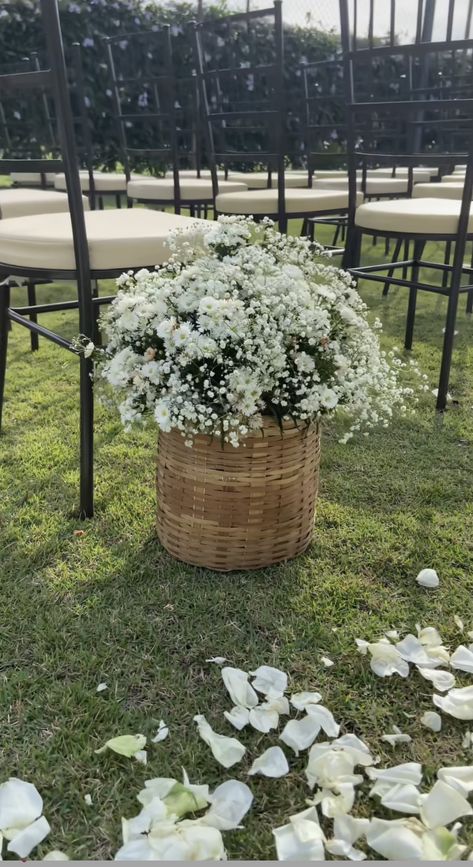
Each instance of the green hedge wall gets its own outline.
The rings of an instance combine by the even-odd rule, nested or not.
[[[74,42],[79,42],[83,48],[82,56],[90,105],[89,109],[94,142],[96,166],[113,167],[119,159],[116,129],[111,117],[111,96],[101,37],[148,30],[165,22],[176,28],[178,50],[189,56],[184,24],[196,17],[196,4],[185,2],[171,2],[160,4],[143,0],[60,0],[61,23],[66,50]],[[310,62],[331,56],[336,46],[335,35],[310,28],[287,27],[285,35],[287,103],[288,107],[288,146],[290,159],[297,163],[301,158],[302,84],[299,66],[304,60]],[[14,62],[36,50],[43,51],[43,40],[37,0],[14,0],[0,5],[0,62],[2,66]],[[206,10],[206,16],[220,16],[227,11],[226,0],[220,0]],[[264,44],[266,36],[262,27],[259,36]]]

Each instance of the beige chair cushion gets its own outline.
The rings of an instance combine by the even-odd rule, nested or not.
[[[30,215],[63,212],[68,210],[68,199],[66,194],[50,190],[22,188],[0,189],[0,219],[20,218]],[[88,199],[83,199],[85,209],[89,208]]]
[[[368,175],[366,185],[366,194],[371,196],[382,195],[396,195],[406,193],[408,188],[408,182],[406,178],[376,177]],[[336,189],[348,192],[348,178],[326,178],[324,179],[314,179],[314,188]],[[357,179],[357,189],[361,191],[361,179]]]
[[[454,172],[453,174],[445,175],[441,178],[441,183],[460,183],[464,182],[465,176],[465,172]]]
[[[413,178],[414,182],[426,182],[438,175],[438,169],[425,167],[414,167],[413,172]],[[369,176],[370,175],[374,174],[385,177],[392,177],[392,169],[379,167],[368,171]],[[408,178],[408,168],[404,166],[396,167],[395,174],[395,178]]]
[[[424,237],[432,235],[453,235],[457,232],[460,209],[460,203],[451,199],[423,198],[412,198],[362,204],[357,210],[355,222],[360,227],[375,231],[405,234],[418,234]],[[473,208],[469,228],[469,232],[473,231]]]
[[[186,180],[190,180],[197,179],[197,170],[186,169],[188,170],[180,170],[179,175],[180,179]],[[200,177],[204,179],[211,179],[211,173],[209,169],[202,169],[200,173]],[[165,174],[165,179],[173,179],[173,170],[168,170]],[[218,169],[217,174],[218,178],[224,179],[225,175],[225,171]]]
[[[191,225],[196,222],[190,218],[142,208],[128,209],[110,209],[102,211],[90,211],[85,215],[91,268],[96,271],[134,268],[159,264],[167,260],[169,253],[166,243],[170,230]],[[14,271],[15,267],[52,270],[75,270],[72,230],[69,214],[53,214],[46,220],[39,216],[0,221],[0,262]]]
[[[156,178],[143,178],[139,180],[131,180],[128,184],[128,194],[130,198],[149,201],[174,201],[174,185],[171,180]],[[212,203],[213,197],[212,184],[210,180],[196,178],[192,180],[185,180],[180,185],[180,196],[182,201]],[[241,192],[247,189],[245,184],[221,181],[219,185],[229,192]]]
[[[344,191],[320,189],[288,189],[285,196],[286,212],[289,215],[307,214],[314,215],[320,212],[345,210],[348,206],[348,192]],[[278,190],[266,189],[264,190],[251,190],[245,193],[227,194],[219,194],[216,200],[216,208],[218,212],[226,214],[257,215],[277,216],[278,208]],[[363,200],[361,194],[359,200]]]
[[[120,192],[126,193],[126,178],[124,174],[112,172],[93,172],[96,193],[97,192],[111,193]],[[89,192],[89,173],[82,169],[79,173],[82,191]],[[58,190],[66,190],[66,180],[64,174],[58,174],[55,178],[55,188]]]
[[[444,183],[428,183],[416,185],[413,190],[413,197],[419,197],[424,198],[428,197],[453,199],[458,200],[462,198],[464,186],[463,180],[458,182]]]
[[[253,190],[261,190],[268,189],[268,172],[229,172],[229,180],[245,183],[247,188]],[[287,188],[308,188],[308,173],[291,173],[285,173],[285,184]],[[273,172],[271,178],[271,188],[276,189],[278,184],[277,173]]]
[[[42,182],[41,175],[40,173],[21,172],[12,172],[10,175],[11,181],[16,184],[25,185],[31,184],[40,186]],[[55,177],[56,177],[55,173],[45,173],[45,180],[48,185],[54,185]]]

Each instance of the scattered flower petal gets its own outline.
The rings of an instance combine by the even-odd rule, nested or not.
[[[104,682],[103,683],[99,683],[96,689],[96,693],[100,693],[108,689],[108,684]]]
[[[382,769],[371,767],[367,769],[367,773],[370,779],[375,780],[375,784],[370,791],[370,796],[376,795],[383,795],[397,783],[405,784],[410,783],[416,787],[420,785],[422,780],[422,766],[416,762],[407,762],[391,767]]]
[[[307,715],[318,720],[320,726],[327,736],[332,737],[338,737],[340,728],[339,724],[335,721],[332,712],[322,705],[319,704],[315,705],[308,705],[306,709]]]
[[[42,861],[69,861],[70,859],[68,855],[59,850],[52,850],[43,857]]]
[[[460,645],[453,654],[450,659],[450,663],[453,668],[472,674],[473,674],[473,650],[463,645]]]
[[[460,632],[463,633],[464,631],[464,623],[461,618],[457,615],[454,615],[454,620]]]
[[[421,570],[417,576],[416,580],[419,585],[431,589],[439,587],[439,577],[437,573],[434,569],[427,568],[422,570]]]
[[[42,816],[21,830],[11,839],[7,847],[7,850],[17,855],[22,859],[28,857],[32,850],[42,842],[49,833],[51,829],[46,817]]]
[[[393,747],[404,744],[412,742],[412,739],[410,735],[402,733],[398,727],[393,725],[393,734],[383,734],[380,739],[388,743]]]
[[[398,784],[394,786],[382,795],[381,800],[381,804],[388,809],[398,812],[406,813],[413,815],[420,813],[420,803],[421,797],[418,789],[412,784]]]
[[[437,712],[433,711],[426,711],[421,718],[420,721],[424,726],[430,729],[435,732],[439,732],[442,727],[442,720],[440,716]]]
[[[279,778],[286,775],[289,771],[289,766],[285,755],[282,749],[278,746],[268,748],[259,758],[255,759],[248,773],[251,775],[260,774],[267,777],[274,778]]]
[[[356,639],[359,651],[363,654],[369,652],[371,656],[370,665],[371,669],[380,677],[389,677],[396,673],[403,677],[407,677],[409,673],[409,664],[402,656],[398,649],[390,643],[388,639],[381,639],[377,642],[371,643]]]
[[[276,846],[278,860],[300,861],[325,860],[324,853],[324,835],[320,827],[316,807],[311,807],[289,818],[289,823],[273,830]]]
[[[469,795],[473,792],[473,766],[446,767],[440,768],[437,773],[437,777],[447,783],[451,786],[458,789],[462,794]]]
[[[473,686],[452,689],[445,696],[433,695],[433,703],[442,710],[455,718],[463,720],[473,720]]]
[[[450,824],[461,817],[473,814],[473,809],[463,795],[455,788],[449,785],[440,778],[434,785],[428,795],[422,796],[421,815],[421,819],[428,828],[433,829]]]
[[[375,817],[370,822],[366,834],[367,843],[373,850],[388,860],[404,861],[421,860],[423,851],[422,838],[425,829],[421,822],[413,818],[409,818],[393,820],[386,820]]]
[[[330,668],[330,667],[334,666],[334,662],[329,658],[326,656],[321,656],[321,661],[326,668]]]
[[[158,743],[164,741],[168,737],[169,733],[169,728],[161,718],[159,724],[157,733],[151,740],[152,743]]]
[[[133,758],[141,764],[146,765],[148,756],[146,750],[138,750],[138,751],[134,753]]]
[[[279,713],[269,707],[262,705],[255,708],[252,708],[249,713],[249,721],[253,728],[263,733],[267,733],[273,729],[277,729],[279,721]]]
[[[201,821],[206,824],[223,831],[233,830],[239,827],[244,817],[250,808],[253,801],[253,796],[248,786],[241,782],[234,780],[229,780],[218,786],[210,796],[210,808]]]
[[[195,715],[194,720],[198,726],[199,735],[210,748],[215,759],[225,768],[230,768],[241,760],[246,751],[246,747],[240,743],[237,739],[221,735],[214,732],[204,715]]]
[[[218,656],[217,657],[213,657],[206,659],[207,664],[208,663],[213,663],[220,666],[224,664],[227,660],[227,658]]]
[[[455,686],[455,676],[450,672],[440,669],[420,668],[419,666],[418,670],[422,677],[432,682],[435,689],[441,692],[444,692],[451,689]]]
[[[269,698],[277,698],[283,695],[287,688],[288,679],[286,673],[278,669],[267,665],[263,665],[254,671],[249,673],[255,678],[252,682],[253,688]]]
[[[329,853],[336,856],[347,858],[354,861],[362,860],[366,860],[366,854],[354,847],[354,845],[360,837],[365,835],[369,824],[369,819],[364,819],[356,818],[349,815],[341,815],[334,818],[333,838],[326,843],[326,848]]]
[[[240,706],[250,708],[255,707],[258,703],[258,697],[255,691],[248,681],[248,673],[240,669],[229,667],[224,667],[221,671],[222,677],[226,688],[234,704]]]
[[[230,711],[224,711],[224,716],[236,729],[241,731],[249,722],[249,710],[245,707],[236,706]]]
[[[92,806],[93,803],[91,794],[89,793],[88,793],[84,795],[84,801],[87,806]]]
[[[279,738],[298,755],[302,751],[310,747],[320,732],[321,726],[319,720],[311,715],[306,716],[298,720],[293,719],[288,721]]]
[[[43,799],[34,785],[18,778],[11,778],[6,782],[0,785],[0,830],[4,832],[8,829],[23,829],[32,823],[41,816],[43,808]]]
[[[146,737],[140,733],[135,735],[125,735],[116,737],[109,740],[105,743],[105,745],[95,751],[96,754],[100,754],[108,749],[118,754],[129,758],[133,757],[137,753],[143,750],[146,743]]]
[[[317,692],[300,692],[292,695],[290,701],[290,702],[297,710],[301,711],[306,710],[309,705],[316,704],[320,702],[322,698],[321,694]]]
[[[464,735],[462,741],[462,747],[465,749],[471,748],[473,745],[473,732],[471,731],[467,731]]]

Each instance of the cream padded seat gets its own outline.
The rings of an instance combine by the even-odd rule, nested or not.
[[[48,214],[69,211],[68,198],[66,194],[50,190],[22,188],[15,188],[0,189],[0,219],[19,218],[36,214]],[[89,207],[88,200],[83,198],[85,210]]]
[[[442,183],[460,183],[464,182],[465,176],[465,172],[455,172],[452,174],[444,175],[441,180]]]
[[[126,177],[123,173],[107,172],[93,172],[95,189],[97,193],[118,192],[126,193]],[[82,169],[79,173],[82,191],[89,192],[89,172]],[[56,174],[54,185],[56,190],[66,190],[66,180],[64,174]]]
[[[91,269],[98,271],[114,269],[125,269],[159,264],[168,259],[169,251],[166,242],[170,231],[181,227],[186,228],[194,222],[190,218],[143,208],[130,209],[113,209],[102,211],[90,211],[85,214]],[[27,217],[0,221],[0,263],[12,268],[12,274],[15,267],[52,270],[76,270],[70,214],[51,214],[46,221],[42,216]]]
[[[455,235],[458,229],[458,223],[460,211],[460,202],[449,199],[423,198],[413,198],[363,204],[357,209],[355,220],[357,226],[373,231],[386,232],[394,232],[402,234],[418,234],[425,237],[431,235]],[[469,225],[469,232],[473,232],[473,205]]]
[[[413,193],[413,197],[428,197],[454,199],[458,200],[462,198],[464,186],[463,180],[453,183],[418,184],[414,186]]]
[[[313,215],[319,212],[345,210],[348,206],[348,192],[344,191],[320,189],[286,189],[285,195],[286,211],[288,215],[295,214],[304,214]],[[246,193],[229,194],[223,193],[218,195],[216,199],[216,208],[219,213],[242,215],[276,215],[278,211],[278,191],[271,189],[251,190]],[[362,200],[361,194],[358,201]]]
[[[368,174],[366,184],[366,194],[371,196],[382,195],[394,195],[406,193],[408,188],[408,182],[406,178],[376,177]],[[337,189],[348,192],[348,178],[326,178],[324,179],[314,179],[314,188]],[[361,191],[361,178],[357,178],[357,189]]]
[[[179,170],[179,178],[186,180],[198,179],[197,170],[187,169],[183,170]],[[211,173],[209,169],[201,169],[200,173],[200,177],[207,180],[211,179]],[[168,170],[165,174],[165,179],[173,179],[173,170]],[[222,170],[217,170],[217,174],[218,178],[224,179],[226,173]]]
[[[256,190],[260,190],[268,189],[268,172],[229,172],[229,180],[241,182],[245,183],[248,189]],[[308,188],[308,173],[301,174],[291,173],[285,173],[285,186],[288,188]],[[271,188],[276,189],[278,182],[276,171],[271,175]]]
[[[174,185],[172,180],[157,178],[143,178],[129,181],[127,189],[128,195],[132,199],[169,201],[174,202]],[[184,180],[180,185],[180,197],[182,201],[213,203],[213,193],[211,180],[194,178],[195,179]],[[219,186],[231,193],[246,191],[247,187],[244,183],[236,183],[228,181],[221,181]]]
[[[19,172],[12,172],[10,175],[11,181],[16,184],[23,185],[27,185],[29,184],[41,186],[42,180],[41,173]],[[45,180],[48,185],[54,185],[55,177],[56,177],[55,173],[45,173]]]

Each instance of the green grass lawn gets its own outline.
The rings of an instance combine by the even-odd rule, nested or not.
[[[419,716],[432,706],[430,685],[416,674],[407,679],[379,680],[356,650],[355,638],[377,638],[384,629],[415,630],[416,622],[439,627],[446,642],[456,646],[461,639],[453,618],[458,613],[472,629],[473,554],[472,459],[473,425],[472,324],[461,308],[450,392],[458,403],[441,418],[435,416],[433,395],[423,395],[417,415],[394,423],[390,428],[339,446],[335,426],[324,432],[320,499],[313,543],[307,553],[293,563],[259,572],[221,575],[174,562],[154,537],[156,430],[123,432],[117,416],[97,407],[96,458],[96,518],[81,525],[73,516],[78,503],[78,366],[75,359],[42,339],[39,353],[30,354],[28,332],[14,325],[10,344],[4,434],[0,442],[0,569],[2,593],[0,615],[0,781],[13,774],[36,783],[53,830],[35,858],[56,847],[78,860],[108,859],[121,844],[120,817],[137,814],[136,792],[152,776],[179,776],[184,765],[193,781],[214,784],[232,776],[217,765],[194,729],[193,714],[204,713],[219,732],[234,733],[221,714],[230,706],[217,667],[204,662],[208,656],[221,655],[245,670],[266,662],[288,670],[292,689],[318,689],[343,728],[365,738],[386,765],[415,759],[424,763],[428,781],[441,764],[465,764],[471,761],[460,742],[468,725],[444,716],[443,732],[434,735],[419,724]],[[303,756],[288,778],[277,782],[252,778],[255,802],[242,831],[225,834],[229,859],[274,859],[271,830],[304,806]],[[442,298],[420,297],[414,356],[436,387],[445,308]],[[149,767],[94,750],[110,737],[128,732],[154,734],[160,717],[170,724],[170,739],[150,749]],[[386,346],[402,345],[407,298],[403,290],[394,289],[386,300],[376,285],[361,290],[373,313],[384,322]],[[413,580],[423,566],[436,567],[442,580],[439,591],[422,590]],[[412,735],[413,742],[394,751],[379,738],[395,724]],[[48,324],[71,337],[78,331],[74,314],[62,313],[48,317]],[[240,738],[257,754],[277,739],[245,731]],[[39,290],[42,298],[72,295],[72,288]],[[233,775],[245,780],[248,763],[242,762]],[[320,661],[323,652],[336,663],[326,670]],[[96,685],[106,680],[110,689],[97,695]],[[84,793],[92,794],[93,808],[84,804]],[[24,293],[17,289],[14,301],[23,302]]]

